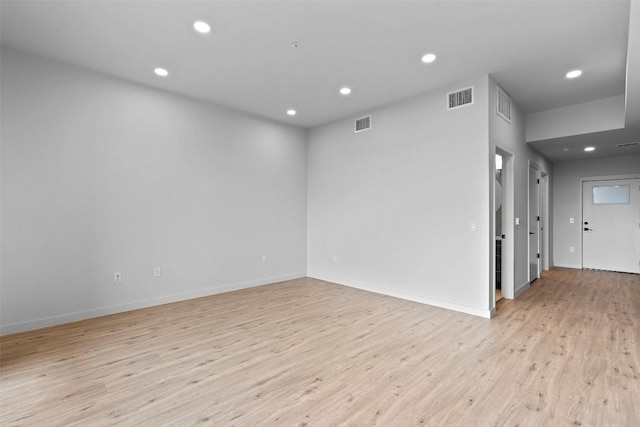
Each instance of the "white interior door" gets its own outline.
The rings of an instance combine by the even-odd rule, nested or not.
[[[530,166],[529,173],[529,260],[530,268],[529,281],[531,282],[535,280],[539,277],[540,234],[539,207],[539,185],[538,170]]]
[[[549,193],[548,189],[549,179],[549,175],[543,171],[541,171],[540,183],[538,187],[539,189],[539,214],[540,218],[539,225],[539,251],[540,255],[539,262],[539,271],[549,270],[549,236],[548,229],[549,207]]]
[[[632,273],[640,273],[640,179],[626,179],[583,182],[583,268],[625,272]]]

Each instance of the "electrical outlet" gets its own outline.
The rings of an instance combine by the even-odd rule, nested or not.
[[[469,228],[471,232],[476,232],[477,230],[477,222],[475,221],[470,221],[469,224]]]
[[[418,271],[419,276],[425,276],[425,269],[424,267],[420,267],[419,266]]]
[[[569,223],[572,224],[576,223],[575,222],[575,219],[572,217],[569,218]]]
[[[262,262],[263,264],[267,263],[267,257],[268,256],[264,255],[262,257]]]
[[[121,283],[122,281],[122,273],[118,272],[115,272],[114,275],[114,283]]]
[[[161,268],[159,267],[155,267],[153,271],[153,276],[156,277],[161,277]]]
[[[576,252],[575,251],[575,247],[574,246],[570,246],[569,248],[569,252],[572,253]]]
[[[338,257],[335,253],[332,258],[332,259],[334,263],[337,262],[338,262]]]

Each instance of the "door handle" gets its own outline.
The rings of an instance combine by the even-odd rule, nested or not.
[[[585,226],[584,231],[592,231],[594,230],[586,227]]]
[[[536,233],[533,232],[529,232],[529,235],[533,235]]]

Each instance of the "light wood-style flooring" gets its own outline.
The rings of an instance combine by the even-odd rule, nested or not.
[[[500,300],[495,318],[489,320],[310,279],[302,279],[84,321],[1,338],[0,425],[5,426],[380,426],[640,426],[640,275],[557,269],[545,273],[518,300]]]

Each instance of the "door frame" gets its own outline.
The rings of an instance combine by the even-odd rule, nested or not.
[[[531,283],[540,277],[540,266],[541,260],[539,256],[537,263],[537,269],[535,277],[532,277],[531,268],[531,261],[532,257],[531,250],[532,237],[531,230],[532,226],[531,203],[532,197],[536,197],[537,201],[537,216],[540,216],[540,177],[541,173],[539,165],[533,162],[529,158],[528,165],[527,196],[527,248],[527,256],[528,282]],[[541,250],[540,227],[541,228],[540,220],[539,222],[536,217],[537,229],[535,234],[535,239],[537,239],[537,244],[538,254]],[[532,178],[538,180],[536,187],[536,195],[531,195],[531,182]],[[532,177],[532,169],[535,171]]]
[[[550,200],[549,187],[551,174],[540,165],[528,159],[527,202],[527,208],[528,228],[527,233],[530,231],[531,215],[530,209],[531,195],[529,192],[530,187],[531,171],[532,168],[536,170],[535,178],[539,180],[537,187],[538,215],[540,218],[537,229],[538,249],[540,256],[538,263],[536,279],[540,278],[542,270],[549,270],[550,263],[549,259],[550,235],[549,225],[550,205]],[[527,234],[527,262],[530,263],[531,257],[531,235]],[[529,265],[527,266],[529,283],[533,281],[531,275],[531,270]]]
[[[583,210],[584,202],[583,198],[584,196],[583,191],[584,183],[594,181],[609,181],[631,179],[640,179],[640,173],[632,173],[630,174],[602,175],[585,177],[581,177],[579,186],[580,196],[579,195],[580,205],[579,213],[580,217],[579,219],[580,229],[580,265],[581,269],[584,269],[584,234],[582,231],[582,225],[584,221],[584,215]]]
[[[492,169],[493,197],[491,203],[493,222],[491,241],[492,248],[490,252],[493,255],[491,261],[492,265],[491,290],[490,294],[492,299],[491,304],[492,310],[495,310],[495,291],[496,287],[495,278],[496,265],[495,248],[495,225],[496,221],[495,208],[495,155],[498,154],[502,156],[502,187],[503,191],[502,214],[502,230],[506,237],[502,242],[501,252],[502,268],[501,286],[502,298],[509,299],[515,299],[515,192],[515,181],[514,177],[515,171],[515,155],[496,145],[491,161]]]
[[[549,202],[550,174],[543,169],[540,169],[541,176],[540,199],[541,226],[542,230],[540,234],[541,240],[540,248],[541,252],[541,262],[540,269],[547,271],[550,269],[550,257],[549,253],[550,233],[549,227],[550,223],[549,219],[550,215]]]

